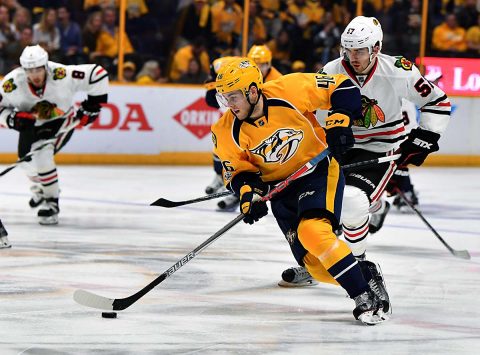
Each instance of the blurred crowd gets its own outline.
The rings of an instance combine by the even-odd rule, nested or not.
[[[145,84],[170,82],[192,84],[203,84],[209,73],[209,65],[215,59],[223,56],[242,55],[243,0],[127,0],[126,33],[123,49],[125,55],[123,81]],[[112,80],[116,79],[119,45],[119,0],[0,0],[0,76],[18,66],[18,59],[25,45],[39,44],[49,52],[50,60],[67,64],[97,63],[103,65],[112,75]],[[356,14],[356,0],[251,0],[249,10],[250,18],[247,45],[266,44],[273,53],[272,64],[282,73],[319,70],[327,62],[339,56],[340,36],[346,25]],[[428,9],[427,40],[426,55],[448,57],[480,57],[480,0],[430,0]],[[418,56],[422,18],[422,0],[364,0],[363,15],[377,17],[382,24],[384,35],[382,52],[393,55],[402,55],[412,60]]]

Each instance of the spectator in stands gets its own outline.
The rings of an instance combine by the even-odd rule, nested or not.
[[[103,25],[99,35],[97,39],[97,45],[96,50],[100,55],[108,57],[113,60],[118,54],[119,46],[119,30],[117,24],[116,26],[117,14],[116,9],[112,7],[108,7],[103,10]],[[129,39],[127,34],[125,34],[124,39],[124,54],[129,54],[134,52],[133,47]]]
[[[267,33],[268,38],[274,38],[278,36],[278,34],[282,28],[282,22],[280,18],[281,12],[281,7],[285,5],[279,0],[259,0],[259,3],[261,11],[261,16],[266,27]]]
[[[438,55],[443,56],[457,56],[461,53],[465,52],[467,48],[466,37],[466,33],[465,29],[459,26],[455,15],[451,13],[445,16],[445,21],[434,29],[432,39],[432,48],[437,51]]]
[[[31,27],[26,27],[21,30],[20,35],[20,39],[9,43],[5,49],[5,63],[6,73],[12,70],[19,65],[18,62],[19,58],[25,47],[33,44],[33,31]]]
[[[172,64],[169,76],[171,81],[175,82],[179,80],[181,76],[187,72],[190,61],[195,56],[199,61],[201,65],[203,71],[207,73],[209,72],[210,61],[209,56],[206,50],[205,40],[201,37],[197,37],[191,45],[188,45],[181,48],[176,52],[173,58]]]
[[[314,34],[313,41],[315,50],[315,54],[314,58],[315,60],[325,64],[331,60],[338,58],[339,54],[339,50],[340,38],[341,33],[340,29],[334,21],[333,16],[331,12],[326,12],[321,25],[316,27],[316,30]]]
[[[12,23],[12,30],[14,34],[16,40],[20,40],[21,36],[21,34],[24,28],[31,28],[32,21],[30,12],[27,8],[23,7],[18,7],[15,12],[13,16]]]
[[[292,73],[305,72],[306,68],[306,63],[300,60],[297,60],[292,63],[291,70]]]
[[[313,35],[313,28],[320,25],[325,12],[324,8],[319,3],[305,0],[294,0],[289,3],[287,13],[286,11],[287,19],[286,24],[292,40],[294,48],[293,48],[296,58],[301,58],[308,63],[312,61]]]
[[[240,46],[239,38],[242,28],[243,11],[239,5],[235,3],[235,0],[225,0],[223,1],[219,1],[212,5],[211,13],[212,19],[213,53],[215,57],[234,55],[239,55],[239,44]]]
[[[477,25],[475,26],[470,27],[467,31],[466,35],[467,47],[471,56],[476,57],[480,56],[480,15],[478,15],[477,18]]]
[[[262,18],[260,15],[260,11],[258,3],[251,0],[249,10],[249,34],[248,45],[249,49],[253,45],[259,43],[263,43],[267,40],[267,36],[266,27]]]
[[[289,32],[284,28],[279,32],[277,37],[271,40],[267,43],[268,48],[272,51],[272,65],[278,69],[281,73],[285,74],[290,71],[291,63],[291,56],[293,45],[290,39]]]
[[[467,29],[477,24],[477,18],[479,14],[479,9],[476,7],[479,6],[480,8],[480,2],[477,6],[477,0],[464,0],[462,4],[456,6],[455,12],[459,26],[463,27],[463,28]]]
[[[9,12],[7,7],[3,5],[0,5],[0,73],[4,73],[8,71],[6,71],[6,64],[4,59],[5,53],[5,49],[8,45],[15,40],[14,35],[10,22],[10,17]]]
[[[67,64],[80,64],[82,60],[78,57],[82,52],[82,45],[81,30],[79,25],[75,22],[71,21],[71,13],[69,9],[65,6],[60,6],[57,10],[58,23],[57,23],[60,33],[60,46],[64,56],[65,56],[64,62]]]
[[[50,60],[54,61],[58,61],[62,58],[59,57],[60,51],[60,32],[56,26],[57,18],[57,14],[56,10],[52,8],[49,8],[44,10],[39,23],[34,24],[33,29],[33,44],[38,44],[46,50],[49,54]]]
[[[136,84],[147,84],[164,83],[168,80],[162,76],[161,68],[157,60],[150,60],[145,62],[142,68],[136,77]]]
[[[90,57],[89,59],[92,63],[99,54],[97,51],[97,40],[99,36],[101,30],[102,24],[102,13],[99,11],[91,13],[88,17],[83,29],[82,33],[83,45],[83,52]]]
[[[136,67],[135,63],[131,62],[132,61],[128,61],[124,63],[123,68],[123,82],[135,82],[136,80],[135,75],[136,77]]]
[[[189,84],[202,84],[207,80],[208,74],[201,69],[201,65],[198,58],[194,57],[190,59],[187,72],[182,75],[178,81],[178,83]]]
[[[207,39],[210,34],[211,26],[211,19],[210,12],[211,8],[208,0],[194,0],[190,5],[186,6],[183,12],[184,19],[183,22],[183,26],[181,34],[183,40],[187,42],[192,42],[196,36],[202,36]]]

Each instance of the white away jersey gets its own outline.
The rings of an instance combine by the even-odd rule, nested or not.
[[[442,134],[447,127],[450,115],[450,101],[443,91],[423,77],[415,66],[409,61],[403,57],[394,57],[380,53],[371,71],[364,79],[362,85],[353,70],[343,58],[339,58],[326,64],[322,71],[327,74],[340,73],[348,75],[354,84],[360,89],[362,97],[362,109],[363,119],[355,120],[352,127],[355,137],[355,147],[375,152],[385,152],[396,149],[400,143],[405,139],[408,132],[405,130],[402,112],[402,97],[414,103],[420,109],[419,128]]]
[[[73,97],[76,92],[82,91],[92,96],[98,96],[107,94],[108,86],[109,82],[108,77],[108,72],[101,66],[94,64],[72,65],[65,65],[52,62],[48,62],[46,83],[43,92],[35,92],[28,83],[24,68],[19,68],[15,69],[6,75],[0,84],[0,124],[6,125],[6,119],[14,109],[21,111],[32,112],[38,103],[45,101],[55,105],[56,117],[65,117],[70,116],[73,112]]]

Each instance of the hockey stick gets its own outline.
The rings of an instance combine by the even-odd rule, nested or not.
[[[0,176],[3,176],[23,162],[30,158],[35,152],[40,150],[47,146],[47,145],[54,144],[57,139],[61,135],[70,131],[74,129],[79,125],[80,121],[78,120],[73,120],[70,124],[63,128],[58,131],[54,137],[47,140],[42,144],[29,152],[12,164],[0,172]]]
[[[433,226],[428,222],[420,211],[408,200],[403,192],[400,189],[396,188],[394,190],[409,207],[413,211],[417,214],[420,218],[434,234],[440,241],[450,252],[450,253],[459,258],[466,259],[472,258],[467,250],[456,250],[451,247],[439,234]]]
[[[121,311],[129,307],[155,287],[169,277],[187,263],[194,258],[204,249],[214,241],[241,221],[245,217],[244,214],[239,214],[237,217],[228,223],[205,241],[178,261],[172,266],[139,291],[129,297],[114,299],[101,296],[85,290],[80,289],[75,291],[73,297],[76,302],[85,306],[105,310]],[[291,182],[301,177],[309,170],[315,166],[329,154],[328,148],[326,149],[288,177],[282,182],[277,185],[265,196],[261,197],[260,201],[268,201],[279,192],[284,190]]]
[[[160,198],[150,204],[150,206],[157,206],[167,208],[172,208],[195,203],[205,201],[222,197],[227,196],[232,194],[232,192],[227,190],[222,192],[206,195],[201,197],[188,200],[178,201],[174,201],[163,198]],[[374,159],[349,164],[342,166],[342,169],[350,169],[359,167],[363,167],[371,165],[375,165],[381,163],[387,162],[398,159],[402,155],[400,154],[393,155]]]

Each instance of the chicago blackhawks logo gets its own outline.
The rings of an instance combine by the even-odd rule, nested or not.
[[[362,95],[361,99],[362,105],[362,115],[363,119],[354,120],[353,125],[358,127],[362,127],[369,128],[370,126],[375,127],[379,121],[381,122],[385,122],[385,115],[382,109],[378,105],[378,101],[374,99],[370,99],[367,97]]]
[[[13,78],[11,78],[4,82],[3,87],[3,89],[5,93],[9,93],[13,91],[17,88],[16,84],[14,82]]]
[[[62,67],[58,67],[60,68],[55,68],[53,71],[54,75],[53,76],[53,80],[58,80],[62,79],[66,77],[66,69]]]
[[[397,59],[394,65],[397,67],[401,68],[404,70],[408,71],[412,70],[413,64],[412,62],[408,60],[404,57],[396,57]]]
[[[264,162],[279,162],[282,164],[289,160],[296,152],[300,143],[303,138],[303,132],[292,129],[279,129],[272,135],[251,151],[253,154],[260,155],[264,160]]]

